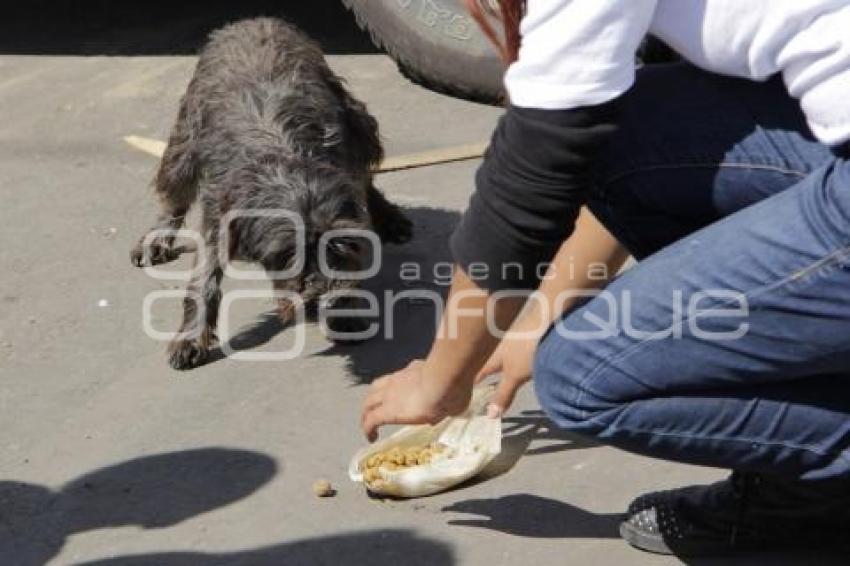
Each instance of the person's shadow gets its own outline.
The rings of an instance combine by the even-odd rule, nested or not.
[[[503,426],[502,435],[502,448],[500,454],[472,481],[476,483],[488,480],[510,471],[522,457],[529,457],[571,450],[580,450],[598,447],[598,444],[589,439],[558,428],[549,420],[541,410],[525,410],[517,415],[507,416],[502,419]]]
[[[360,566],[373,565],[448,566],[457,563],[451,545],[420,536],[408,530],[392,529],[388,530],[374,530],[321,537],[244,551],[212,554],[195,552],[170,552],[112,558],[79,564],[78,566],[299,566]]]
[[[515,494],[492,499],[477,499],[458,502],[441,509],[445,512],[464,513],[481,516],[477,518],[448,520],[449,525],[484,528],[518,536],[536,538],[618,538],[618,525],[622,517],[620,513],[604,514],[595,514],[564,502],[528,494]]]
[[[445,511],[478,515],[484,518],[448,520],[449,525],[486,528],[513,535],[537,538],[616,538],[621,514],[595,514],[563,502],[527,494],[517,494],[494,499],[482,499],[461,501],[441,509]],[[509,472],[522,456],[535,456],[570,450],[581,450],[593,448],[599,445],[586,438],[561,430],[554,426],[541,410],[526,410],[517,415],[503,418],[502,452],[483,471],[467,485],[478,483]]]
[[[134,525],[147,529],[169,527],[200,514],[229,504],[249,496],[272,479],[279,468],[274,458],[256,452],[219,448],[204,448],[143,457],[91,472],[68,483],[55,491],[43,486],[14,481],[0,481],[0,565],[35,566],[44,564],[60,551],[66,539],[73,534],[104,528]]]

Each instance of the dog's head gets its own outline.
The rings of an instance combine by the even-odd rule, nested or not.
[[[310,303],[330,292],[354,287],[357,281],[345,275],[361,271],[376,251],[367,235],[372,230],[363,183],[340,169],[299,161],[271,158],[266,162],[253,166],[238,176],[238,185],[233,189],[242,197],[232,203],[230,212],[233,216],[229,224],[230,256],[261,264],[273,282],[275,290],[299,294],[304,303]]]

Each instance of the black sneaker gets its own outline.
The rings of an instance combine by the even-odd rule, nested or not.
[[[634,547],[653,553],[684,556],[700,556],[816,545],[821,549],[824,545],[841,546],[850,541],[850,481],[813,483],[781,481],[763,476],[735,472],[729,479],[707,486],[695,486],[643,495],[632,503],[620,528],[621,537]]]

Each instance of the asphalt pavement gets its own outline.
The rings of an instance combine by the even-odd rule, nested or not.
[[[378,564],[469,565],[535,564],[666,565],[681,561],[635,552],[617,538],[618,517],[632,498],[647,490],[715,480],[722,472],[650,460],[593,444],[550,427],[528,387],[505,422],[505,450],[484,479],[434,497],[408,501],[370,499],[346,474],[348,459],[364,442],[358,427],[359,407],[369,381],[426,353],[433,330],[434,308],[406,302],[395,313],[395,333],[358,346],[333,346],[313,324],[306,328],[307,353],[290,361],[248,362],[225,358],[191,372],[174,372],[166,363],[164,345],[143,331],[144,300],[151,292],[180,289],[184,283],[154,278],[131,266],[127,251],[153,220],[156,209],[149,185],[157,160],[123,143],[127,134],[165,140],[193,67],[197,48],[210,28],[247,15],[284,13],[324,43],[334,68],[379,119],[389,156],[487,140],[501,110],[446,98],[408,83],[333,0],[314,2],[128,2],[20,3],[0,25],[0,562],[4,566],[45,564],[176,565]],[[367,286],[380,291],[403,291],[400,265],[415,261],[424,267],[423,284],[441,289],[429,274],[435,264],[450,260],[445,242],[470,197],[476,161],[381,175],[378,183],[415,221],[416,237],[408,246],[387,248],[382,273]],[[264,301],[241,301],[230,312],[239,349],[252,352],[279,352],[293,340],[293,330],[280,328]],[[151,305],[150,324],[161,330],[174,329],[180,313],[176,299]],[[323,476],[339,490],[334,498],[316,499],[310,485]],[[828,564],[827,558],[785,557],[762,559],[771,564]],[[688,561],[692,564],[751,564],[744,561]],[[191,253],[168,269],[188,268]],[[226,281],[226,289],[244,288],[245,281]]]

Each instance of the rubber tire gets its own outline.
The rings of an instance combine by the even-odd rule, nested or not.
[[[355,14],[359,26],[369,32],[374,42],[394,59],[403,73],[412,81],[429,89],[455,97],[487,104],[502,105],[504,100],[503,82],[504,67],[495,49],[468,13],[463,0],[343,0],[343,4]]]

